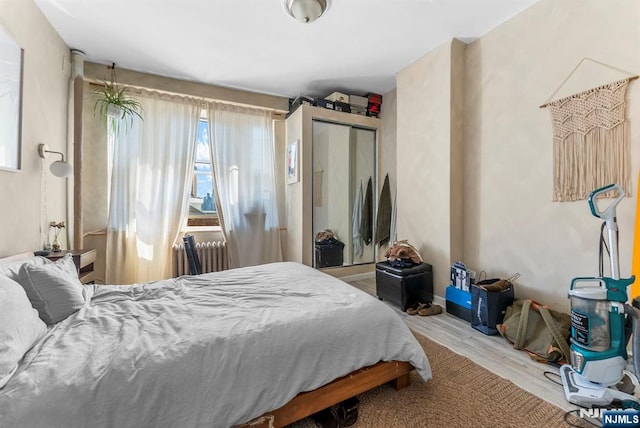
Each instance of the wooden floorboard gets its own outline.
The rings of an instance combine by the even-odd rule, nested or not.
[[[464,356],[498,375],[511,381],[515,384],[536,396],[566,410],[577,408],[566,401],[562,387],[545,378],[544,371],[558,373],[558,369],[552,366],[536,362],[530,358],[526,352],[514,350],[508,342],[500,336],[487,336],[472,328],[469,323],[449,314],[443,309],[443,313],[439,315],[424,317],[416,315],[410,316],[400,310],[397,306],[385,302],[397,312],[405,321],[410,328],[459,354]],[[353,286],[375,296],[375,277],[369,279],[348,282]]]

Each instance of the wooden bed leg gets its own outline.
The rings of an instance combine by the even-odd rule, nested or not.
[[[391,381],[390,384],[397,390],[403,389],[404,388],[410,385],[410,373],[406,373]]]

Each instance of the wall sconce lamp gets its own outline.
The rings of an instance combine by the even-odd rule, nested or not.
[[[50,151],[46,144],[39,144],[38,149],[38,153],[40,157],[44,159],[47,157],[47,153],[52,153],[61,155],[61,160],[53,162],[50,166],[50,170],[53,175],[59,177],[68,177],[73,175],[73,166],[64,160],[64,154],[60,152],[54,151]]]
[[[332,0],[283,0],[285,9],[288,14],[297,20],[303,23],[310,23],[314,21],[324,14],[329,7]]]

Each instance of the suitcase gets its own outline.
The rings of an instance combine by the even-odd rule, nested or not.
[[[397,305],[404,311],[413,304],[417,302],[428,303],[432,302],[433,298],[433,274],[431,265],[424,263],[411,267],[405,268],[395,268],[387,261],[376,263],[376,294],[380,300],[386,300]]]

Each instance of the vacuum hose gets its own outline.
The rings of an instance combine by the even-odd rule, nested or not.
[[[633,337],[632,348],[634,369],[636,376],[640,376],[640,311],[638,308],[634,307],[636,302],[634,300],[634,306],[627,304],[624,305],[624,313],[629,316],[633,318]]]

